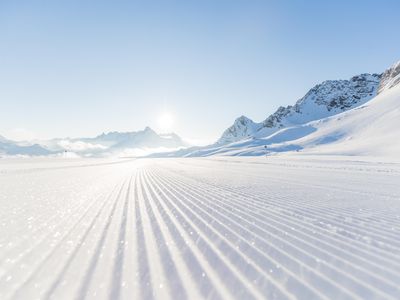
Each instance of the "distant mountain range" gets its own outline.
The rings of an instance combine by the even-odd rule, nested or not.
[[[20,143],[9,140],[1,136],[0,137],[0,156],[3,155],[48,155],[52,152],[48,150],[38,144],[32,144]]]
[[[158,134],[149,127],[147,127],[143,130],[134,132],[116,132],[104,133],[92,138],[59,138],[48,140],[33,141],[33,143],[25,142],[17,142],[9,140],[0,136],[0,155],[28,155],[32,156],[45,155],[60,155],[73,154],[81,156],[107,156],[111,155],[128,156],[140,156],[159,151],[169,151],[188,146],[189,145],[174,133],[166,134]]]
[[[282,107],[261,122],[255,122],[245,116],[241,116],[234,121],[233,125],[226,129],[216,143],[203,147],[193,147],[164,155],[167,156],[256,155],[272,154],[278,152],[300,151],[317,153],[323,151],[333,154],[346,154],[353,155],[374,154],[378,155],[383,153],[400,156],[400,101],[400,61],[381,74],[363,74],[355,76],[348,80],[329,80],[315,86],[303,97],[292,106]],[[367,137],[366,131],[375,135]],[[375,130],[370,129],[375,125]]]
[[[266,137],[284,128],[296,125],[303,124],[337,114],[363,104],[372,98],[377,94],[378,89],[382,75],[374,74],[362,74],[353,77],[349,80],[329,80],[315,86],[302,98],[295,103],[295,105],[286,107],[279,107],[277,111],[269,116],[263,121],[259,123],[255,123],[249,118],[242,116],[235,120],[234,124],[225,131],[217,143],[221,144],[225,144],[238,141],[248,137]]]

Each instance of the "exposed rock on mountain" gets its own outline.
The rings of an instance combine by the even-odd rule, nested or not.
[[[218,141],[219,145],[237,141],[247,137],[253,137],[257,138],[267,136],[285,127],[302,124],[337,114],[363,104],[375,96],[381,81],[381,75],[375,74],[362,74],[353,77],[349,80],[329,80],[315,86],[302,98],[296,102],[295,106],[279,107],[277,111],[268,117],[262,123],[256,123],[244,116],[238,118],[232,126],[226,130]]]
[[[349,80],[326,81],[314,87],[293,106],[281,107],[264,121],[258,124],[243,116],[236,120],[233,126],[227,129],[217,143],[208,146],[182,150],[177,156],[244,156],[267,155],[279,152],[289,152],[298,151],[310,154],[363,155],[389,157],[399,159],[400,147],[400,114],[400,62],[395,64],[380,75],[374,74],[364,74],[355,76]]]
[[[382,75],[381,81],[378,88],[378,93],[380,93],[385,90],[393,87],[399,83],[400,83],[400,61],[396,63],[391,67],[385,71]]]

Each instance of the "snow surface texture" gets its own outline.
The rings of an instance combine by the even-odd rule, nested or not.
[[[62,160],[50,159],[28,160],[7,159],[0,166],[0,299],[223,299],[400,299],[400,164],[326,159],[282,156],[265,158],[161,159],[106,161],[92,159]]]

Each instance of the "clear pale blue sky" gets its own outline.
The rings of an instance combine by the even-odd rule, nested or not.
[[[234,0],[192,1],[75,1],[11,1],[2,0],[0,6],[0,134],[11,138],[71,136],[93,136],[105,131],[128,131],[141,129],[148,125],[159,130],[157,121],[164,110],[170,112],[175,118],[174,131],[186,138],[205,140],[213,140],[242,113],[257,121],[263,120],[280,105],[292,104],[301,97],[314,85],[326,79],[345,79],[362,72],[380,72],[400,58],[399,20],[400,0],[277,1]]]

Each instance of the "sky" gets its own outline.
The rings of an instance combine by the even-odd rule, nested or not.
[[[88,137],[111,131],[136,131],[148,126],[160,132],[173,131],[196,144],[212,142],[242,114],[261,122],[279,107],[293,104],[316,84],[328,79],[347,79],[359,73],[379,73],[400,59],[400,43],[398,25],[400,1],[396,0],[276,1],[239,0],[165,1],[104,1],[72,0],[66,1],[0,0],[0,135],[16,140],[61,137]]]

